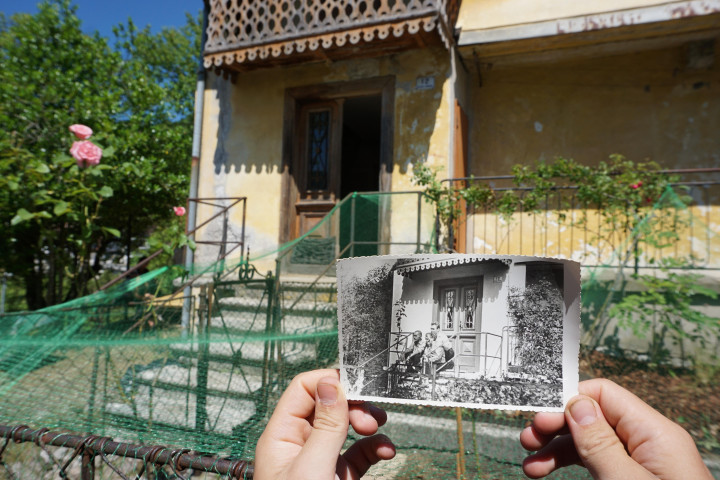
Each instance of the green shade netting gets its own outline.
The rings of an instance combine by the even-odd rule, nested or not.
[[[7,314],[0,317],[0,424],[108,436],[122,442],[179,447],[207,454],[253,459],[256,442],[284,388],[297,372],[337,365],[337,296],[332,264],[336,258],[358,255],[427,252],[433,251],[435,225],[432,208],[416,196],[354,195],[337,206],[325,220],[303,237],[272,251],[259,252],[250,259],[197,266],[183,277],[176,268],[161,268],[124,282],[105,291],[38,311]],[[386,405],[390,420],[384,430],[398,446],[398,459],[374,471],[395,478],[457,478],[458,426],[455,409]],[[462,427],[467,478],[524,478],[520,466],[525,454],[516,438],[526,419],[504,413],[462,410]],[[18,478],[38,478],[31,451],[22,463],[9,449],[5,459],[16,459],[13,469]],[[257,273],[240,282],[238,271],[250,273],[249,264],[275,258],[277,269],[267,279]],[[556,473],[553,478],[590,478],[577,468]],[[198,276],[190,297],[183,298],[181,285]],[[604,288],[593,274],[594,288]],[[395,242],[381,242],[382,238],[395,238]],[[112,472],[105,472],[106,478],[116,478]]]

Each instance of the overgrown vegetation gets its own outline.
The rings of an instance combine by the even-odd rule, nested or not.
[[[20,14],[0,19],[0,109],[0,179],[0,220],[2,227],[0,269],[10,272],[24,283],[27,307],[35,309],[73,299],[94,289],[105,260],[134,252],[145,243],[147,235],[177,222],[171,207],[185,204],[188,181],[196,62],[200,42],[198,18],[189,18],[182,29],[166,29],[156,34],[136,28],[131,21],[116,27],[114,43],[96,34],[84,34],[71,0],[50,0],[40,3],[37,15]],[[66,128],[74,124],[84,124],[100,134],[95,139],[105,148],[102,164],[78,176],[72,160],[66,155],[72,141]],[[95,195],[100,197],[89,203],[78,199]]]
[[[652,209],[672,182],[677,181],[677,177],[663,174],[656,162],[633,162],[620,155],[612,155],[608,162],[601,162],[596,166],[584,166],[570,159],[560,157],[551,162],[541,162],[533,166],[518,164],[511,169],[513,188],[495,191],[488,183],[480,183],[474,180],[458,182],[442,181],[438,179],[438,170],[419,162],[414,164],[413,182],[423,188],[428,200],[434,205],[443,228],[445,242],[450,238],[449,233],[456,223],[464,221],[463,201],[467,210],[495,212],[510,221],[515,214],[536,212],[549,207],[548,199],[553,198],[553,205],[560,205],[558,221],[566,221],[575,226],[587,226],[589,218],[588,211],[600,213],[600,223],[595,233],[594,241],[601,241],[618,230],[632,231],[649,220]],[[647,237],[642,241],[666,244],[676,239],[668,229],[663,229],[662,233]],[[580,209],[579,214],[570,220],[561,209]],[[679,201],[686,206],[692,199],[679,195]],[[653,224],[665,220],[660,218],[653,218]],[[445,244],[444,250],[452,250],[453,246]],[[563,192],[572,190],[573,195],[563,195]]]
[[[617,335],[607,335],[608,326],[616,319],[619,328],[628,330],[641,339],[650,336],[648,355],[651,365],[659,365],[671,361],[667,342],[673,342],[678,346],[684,361],[686,343],[697,342],[704,347],[708,339],[720,336],[720,324],[696,308],[695,303],[717,299],[717,292],[698,284],[699,275],[688,272],[695,258],[676,253],[675,249],[691,219],[688,208],[692,200],[681,187],[673,186],[680,178],[662,172],[659,165],[653,162],[633,162],[620,155],[615,155],[595,166],[585,166],[565,157],[533,165],[515,165],[512,170],[512,188],[494,189],[488,184],[473,180],[460,182],[439,181],[437,171],[421,163],[414,165],[414,182],[425,189],[429,201],[434,204],[442,227],[440,235],[445,245],[439,250],[453,251],[452,232],[469,212],[495,213],[508,222],[518,221],[519,215],[554,210],[553,222],[589,232],[588,242],[600,252],[602,245],[615,245],[611,258],[605,259],[615,270],[609,279],[590,278],[583,287],[584,331],[582,341],[589,353],[604,343],[619,354]],[[650,264],[659,262],[655,274],[639,274],[637,264],[643,255]],[[634,286],[632,291],[627,290],[631,281]]]
[[[530,281],[523,291],[515,289],[510,293],[508,305],[509,314],[517,331],[517,355],[524,372],[534,376],[542,376],[553,382],[560,382],[562,378],[563,355],[562,326],[563,319],[562,310],[563,301],[562,292],[552,278],[552,274],[548,271],[538,275]]]
[[[668,362],[671,353],[666,346],[668,340],[680,348],[682,362],[686,360],[685,347],[687,342],[698,342],[704,349],[707,345],[707,340],[718,336],[718,321],[692,306],[693,299],[699,296],[714,300],[718,298],[718,293],[700,283],[701,275],[670,269],[686,267],[684,262],[671,259],[662,260],[660,271],[653,275],[649,274],[633,275],[633,278],[639,281],[641,287],[636,291],[627,293],[608,310],[610,317],[617,319],[620,327],[630,329],[637,337],[650,338],[648,355],[650,364],[656,365]]]

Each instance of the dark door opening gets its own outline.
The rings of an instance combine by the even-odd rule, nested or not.
[[[381,96],[373,96],[353,97],[345,99],[343,106],[342,131],[342,146],[341,188],[340,197],[343,198],[353,192],[378,191],[379,187],[381,122]]]
[[[346,98],[343,102],[340,195],[342,199],[353,192],[377,192],[379,188],[381,131],[381,95]],[[340,215],[340,250],[344,250],[352,242],[342,257],[374,255],[378,254],[379,208],[378,195],[365,195],[349,199],[342,205]]]

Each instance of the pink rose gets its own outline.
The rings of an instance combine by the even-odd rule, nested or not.
[[[69,129],[77,138],[81,140],[85,140],[89,138],[93,133],[92,129],[84,125],[80,124],[74,124],[69,127]]]
[[[176,216],[184,216],[186,212],[186,211],[185,207],[179,206],[173,207],[173,209]]]
[[[635,189],[637,189],[641,187],[642,185],[642,181],[639,181],[635,184],[630,185],[630,188]]]
[[[70,153],[77,162],[78,166],[82,168],[90,166],[98,165],[102,155],[102,150],[90,141],[84,140],[86,141],[78,141],[74,142],[70,150]]]

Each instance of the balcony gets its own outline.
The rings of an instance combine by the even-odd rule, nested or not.
[[[452,40],[452,29],[457,16],[460,0],[276,0],[268,1],[238,0],[210,0],[206,43],[204,47],[204,63],[206,68],[212,68],[239,71],[265,66],[312,61],[335,60],[352,57],[377,55],[405,49],[443,43],[447,48]]]

